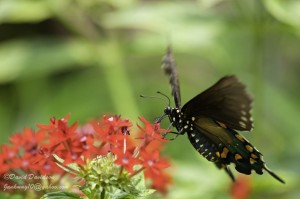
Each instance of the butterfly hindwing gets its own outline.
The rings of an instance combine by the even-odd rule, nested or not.
[[[252,169],[258,174],[263,174],[263,170],[265,170],[278,180],[284,183],[284,181],[266,167],[265,163],[262,158],[262,154],[248,141],[245,138],[235,131],[229,128],[224,127],[224,124],[221,123],[210,118],[202,117],[195,117],[194,126],[194,132],[188,132],[189,139],[197,151],[206,158],[210,161],[214,162],[219,168],[224,168],[225,170],[232,179],[234,179],[231,172],[227,166],[232,163],[236,164],[235,165],[235,169],[239,172],[250,176]],[[195,142],[196,140],[191,138],[195,138],[199,139],[197,143]]]
[[[246,92],[245,87],[235,76],[225,76],[212,86],[192,99],[183,106],[182,111],[188,117],[193,115],[200,116],[206,116],[212,118],[217,121],[221,122],[230,128],[243,131],[247,131],[251,130],[253,125],[250,110],[251,112],[251,104],[252,100],[248,93]]]

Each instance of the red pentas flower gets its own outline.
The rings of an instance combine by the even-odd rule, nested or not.
[[[152,181],[152,188],[156,190],[165,195],[166,193],[167,195],[168,187],[172,182],[172,179],[170,175],[167,173],[161,170],[160,170],[158,174],[154,173],[150,170],[146,170],[145,173],[145,175],[146,177],[151,179]]]
[[[235,182],[232,184],[230,192],[233,199],[245,199],[249,198],[249,196],[251,192],[251,178],[248,176],[240,174],[237,178]]]
[[[167,130],[163,129],[160,128],[160,124],[158,123],[152,124],[142,117],[139,117],[139,119],[143,122],[144,126],[144,127],[139,126],[141,125],[137,125],[138,127],[141,131],[139,134],[139,137],[136,139],[142,139],[143,141],[142,146],[145,147],[147,146],[154,141],[159,141],[155,143],[158,143],[167,142],[169,141],[163,138],[162,134],[168,132]],[[159,146],[160,144],[156,145]]]
[[[15,157],[15,158],[11,160],[11,164],[10,168],[15,169],[23,169],[24,171],[28,171],[32,169],[33,168],[31,164],[32,159],[32,155],[29,153],[25,153],[25,154],[19,157]]]
[[[144,150],[140,152],[140,155],[142,160],[142,164],[145,170],[145,177],[151,179],[152,181],[152,187],[157,190],[164,194],[168,193],[167,192],[167,188],[171,182],[171,177],[166,173],[162,170],[170,166],[170,163],[166,159],[160,158],[160,151],[156,150],[150,153],[145,150]]]
[[[108,134],[127,134],[129,133],[129,129],[132,125],[132,124],[129,120],[125,119],[126,120],[120,119],[122,118],[118,115],[112,116],[108,116],[106,115],[102,117],[102,122],[97,123],[100,124],[102,128],[102,130],[107,131]]]
[[[158,150],[155,151],[151,153],[147,153],[149,152],[142,150],[144,151],[140,151],[140,155],[143,161],[142,164],[145,168],[150,170],[155,174],[159,174],[159,171],[162,169],[166,168],[170,166],[170,163],[166,160],[160,158],[160,154]]]
[[[2,151],[2,154],[3,158],[7,160],[15,158],[18,155],[19,151],[19,147],[18,145],[12,146],[7,145],[3,144],[1,147]]]
[[[130,135],[130,128],[133,124],[128,120],[121,120],[120,116],[114,115],[116,116],[104,116],[99,120],[95,120],[91,122],[95,132],[95,136],[97,140],[102,141],[99,144],[101,148],[108,144],[110,145],[110,149],[113,145],[113,147],[122,148],[130,148],[135,146],[135,144],[133,140],[129,135]]]
[[[59,168],[59,166],[55,164],[55,159],[53,155],[56,155],[64,158],[64,155],[68,153],[67,152],[63,147],[62,145],[58,144],[54,147],[51,145],[45,145],[40,147],[36,157],[32,159],[31,164],[32,164],[31,167],[35,170],[41,172],[39,173],[48,174],[62,173],[64,172],[63,170]]]
[[[37,124],[37,127],[42,131],[49,134],[48,138],[50,143],[54,145],[58,144],[56,143],[61,143],[74,136],[76,136],[75,131],[77,128],[77,123],[75,123],[70,126],[68,124],[68,120],[70,116],[70,113],[63,118],[57,120],[54,116],[50,119],[50,123],[49,125]]]
[[[30,154],[34,155],[37,153],[38,145],[41,145],[46,140],[46,136],[44,132],[40,131],[35,132],[33,129],[26,128],[25,127],[23,131],[24,132],[15,134],[10,137],[10,141],[14,146],[18,146],[24,148],[25,152],[32,153]]]
[[[140,160],[137,158],[135,158],[132,152],[128,150],[124,152],[122,149],[114,148],[113,147],[112,152],[115,154],[116,158],[115,163],[122,166],[124,168],[128,171],[128,172],[133,173],[133,167],[136,165],[140,164]]]
[[[10,168],[10,164],[9,166],[6,162],[6,160],[3,154],[0,154],[0,166],[1,164],[0,169],[0,176],[3,174],[8,172]]]
[[[68,114],[63,118],[57,120],[55,117],[52,117],[50,120],[50,124],[48,125],[41,124],[37,124],[37,128],[38,126],[41,130],[42,129],[49,131],[54,131],[58,130],[59,131],[61,130],[66,131],[66,130],[68,127],[68,120],[70,116],[70,113]]]
[[[65,160],[64,164],[75,163],[82,165],[84,164],[86,160],[91,159],[99,155],[99,148],[94,145],[94,137],[92,136],[83,136],[81,137],[76,138],[78,139],[73,139],[70,141],[68,146],[69,150],[68,149],[65,155],[64,153],[64,160]]]

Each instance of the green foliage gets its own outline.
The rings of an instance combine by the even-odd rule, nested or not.
[[[300,192],[296,187],[300,185],[299,154],[300,146],[298,142],[300,135],[298,126],[300,106],[300,91],[299,20],[300,2],[292,0],[258,0],[246,1],[234,0],[160,1],[116,0],[110,1],[88,0],[0,0],[0,141],[6,142],[10,133],[21,130],[25,126],[32,127],[36,123],[44,123],[53,115],[60,117],[71,111],[73,120],[85,121],[104,113],[112,113],[126,115],[135,121],[139,114],[149,119],[160,116],[165,104],[156,101],[139,99],[139,94],[151,95],[158,90],[169,94],[168,81],[160,68],[160,62],[168,42],[172,44],[178,69],[182,91],[183,103],[211,85],[222,76],[235,73],[247,85],[254,98],[254,131],[248,135],[244,134],[264,155],[266,161],[270,167],[286,180],[287,186],[280,186],[267,175],[261,176],[253,175],[253,190],[251,198],[299,198]],[[176,141],[168,143],[168,152],[178,163],[174,170],[176,181],[169,198],[198,198],[205,193],[206,198],[228,198],[229,181],[224,180],[228,177],[201,158],[184,137],[180,137]],[[191,164],[193,169],[193,184],[184,173],[188,173]],[[205,179],[208,179],[215,183],[206,183]]]
[[[41,197],[41,199],[83,199],[80,196],[74,193],[70,192],[62,191],[57,191],[59,192],[54,192],[48,193]]]
[[[84,185],[80,186],[80,190],[89,198],[114,199],[133,199],[139,197],[145,197],[150,195],[156,191],[152,189],[147,189],[145,185],[145,181],[143,172],[141,172],[136,175],[132,177],[129,173],[124,170],[120,171],[120,167],[114,163],[116,157],[110,153],[105,156],[100,156],[90,161],[87,165],[82,168],[80,168],[74,164],[70,164],[66,166],[58,165],[67,172],[71,172],[79,178],[84,179]],[[42,198],[48,199],[61,198],[65,196],[71,198],[81,198],[75,194],[69,193],[70,192],[60,191],[62,192],[49,193],[45,194]],[[60,163],[64,162],[62,159],[55,155],[55,159]]]
[[[100,156],[89,163],[79,176],[83,177],[85,180],[85,184],[80,188],[82,192],[86,194],[88,198],[119,199],[131,199],[139,197],[144,197],[151,194],[155,191],[145,188],[145,182],[143,173],[140,173],[133,177],[130,177],[129,173],[124,171],[120,174],[120,166],[114,164],[115,157],[111,154],[104,156]]]

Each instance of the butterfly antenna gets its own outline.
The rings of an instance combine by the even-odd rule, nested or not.
[[[146,96],[141,94],[140,96],[141,98],[150,99],[148,98],[153,99],[158,99],[164,101],[169,107],[170,101],[169,97],[168,100],[168,101],[164,98],[163,98],[156,96]]]
[[[171,104],[170,99],[166,94],[165,94],[159,91],[157,91],[157,93],[165,97],[168,101],[168,106],[170,106],[170,102]]]

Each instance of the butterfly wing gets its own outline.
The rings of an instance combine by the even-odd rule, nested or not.
[[[162,61],[162,68],[163,68],[165,73],[169,76],[169,82],[171,87],[172,95],[174,98],[175,104],[177,108],[180,108],[181,106],[181,100],[179,82],[178,77],[174,60],[171,50],[171,49],[170,45],[167,49],[166,55],[164,57]]]
[[[252,129],[253,125],[250,111],[252,107],[251,105],[252,99],[246,91],[245,86],[234,76],[225,76],[212,86],[192,99],[183,106],[182,111],[186,117],[197,116],[205,116],[211,118],[224,124],[228,127],[232,129],[244,131],[249,131]]]
[[[265,163],[262,158],[262,154],[242,136],[233,130],[228,128],[225,128],[217,122],[209,118],[205,117],[195,117],[194,124],[194,130],[188,133],[188,137],[192,144],[198,152],[209,160],[214,162],[219,168],[224,168],[228,175],[233,179],[234,178],[231,172],[227,166],[231,163],[235,163],[235,168],[238,172],[250,175],[252,170],[261,175],[264,170],[271,174],[275,178],[284,184],[284,181],[273,172],[266,167]]]

